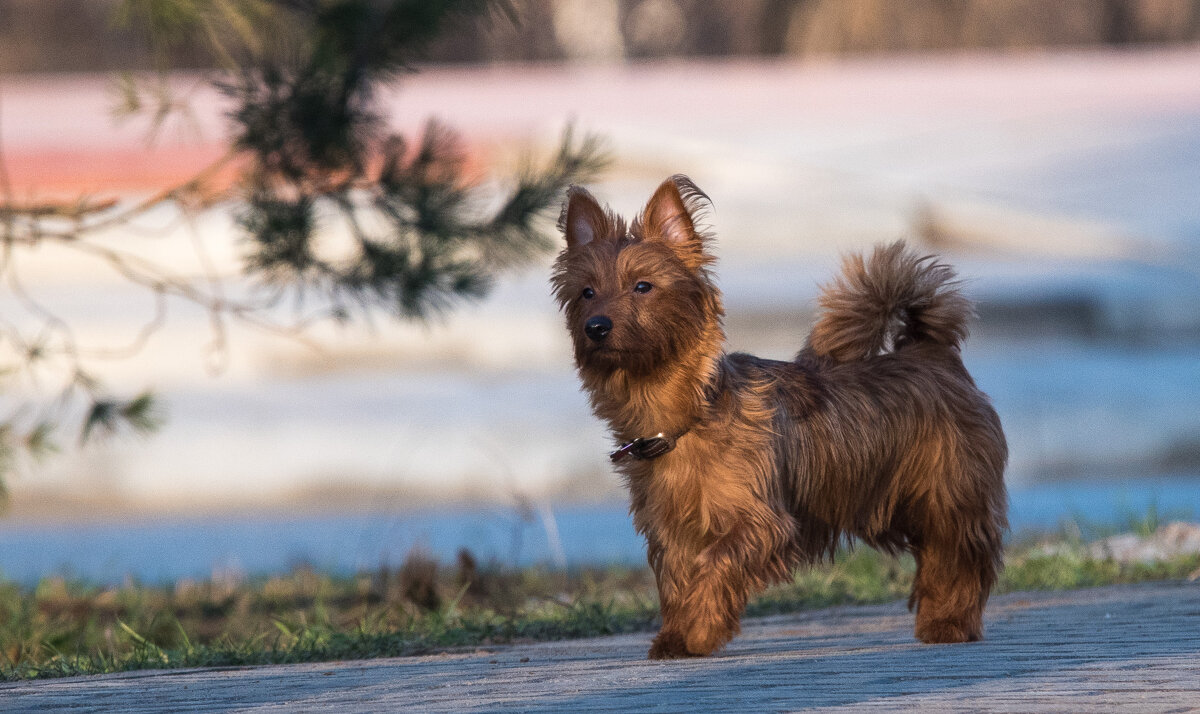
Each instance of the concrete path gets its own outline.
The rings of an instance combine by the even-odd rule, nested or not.
[[[907,710],[1038,711],[1200,711],[1200,583],[1172,583],[1111,587],[1067,593],[1019,593],[995,598],[989,609],[987,639],[975,644],[924,646],[911,639],[911,618],[901,605],[839,608],[749,621],[742,636],[716,658],[652,663],[643,659],[650,635],[642,634],[578,641],[488,648],[470,653],[396,659],[268,667],[133,673],[111,676],[0,684],[0,711],[330,711],[759,711],[824,710],[865,711]]]

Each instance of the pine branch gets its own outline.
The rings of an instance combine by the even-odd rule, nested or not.
[[[416,141],[385,135],[376,96],[382,84],[407,71],[429,42],[461,21],[516,21],[515,3],[505,0],[123,0],[120,19],[149,33],[163,57],[182,42],[203,45],[229,70],[210,82],[230,99],[230,149],[222,158],[188,181],[129,206],[83,199],[74,203],[16,204],[0,151],[0,277],[35,330],[0,317],[0,343],[14,356],[16,369],[29,379],[53,363],[62,373],[61,387],[52,405],[21,405],[17,414],[0,420],[0,499],[6,475],[18,461],[53,452],[56,424],[82,400],[87,407],[78,431],[80,444],[124,432],[149,434],[163,422],[158,401],[149,391],[127,400],[107,395],[91,374],[92,359],[131,357],[146,345],[166,322],[168,301],[180,300],[201,306],[210,316],[213,350],[223,350],[229,320],[301,341],[315,321],[349,319],[354,305],[366,316],[379,310],[400,319],[426,320],[487,295],[502,271],[535,257],[550,247],[553,222],[545,220],[570,183],[590,180],[607,162],[596,137],[576,138],[568,127],[555,154],[540,168],[528,161],[495,212],[480,209],[494,202],[466,177],[463,145],[455,131],[431,120]],[[77,343],[73,326],[24,289],[18,257],[50,242],[107,267],[153,295],[156,311],[127,346],[99,351]],[[134,227],[148,212],[169,203],[188,216],[236,200],[235,218],[248,243],[243,269],[255,282],[246,298],[230,300],[212,270],[197,278],[96,236]],[[120,86],[124,110],[150,114],[158,127],[168,113],[187,108],[162,85],[147,98],[133,82]],[[345,221],[358,249],[341,259],[324,256],[315,247],[328,219]],[[281,320],[277,305],[288,294],[317,294],[317,307]],[[234,186],[214,179],[238,172]]]

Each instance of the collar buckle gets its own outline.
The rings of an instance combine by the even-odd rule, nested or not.
[[[675,448],[676,440],[660,432],[653,437],[637,438],[622,445],[609,455],[610,461],[616,463],[628,456],[641,460],[651,460],[662,456]]]

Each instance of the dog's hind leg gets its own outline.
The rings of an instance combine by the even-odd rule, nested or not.
[[[995,577],[995,561],[990,553],[984,553],[959,540],[949,538],[922,542],[914,547],[917,570],[910,606],[916,606],[916,637],[926,643],[952,643],[981,640],[983,632],[982,613]]]

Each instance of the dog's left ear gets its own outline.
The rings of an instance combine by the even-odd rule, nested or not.
[[[680,252],[701,255],[703,251],[703,240],[697,230],[694,217],[697,202],[709,199],[690,179],[682,175],[675,175],[663,182],[655,192],[647,204],[642,216],[642,228],[645,238],[661,240]]]
[[[558,224],[563,233],[570,250],[575,250],[599,238],[606,237],[611,231],[611,222],[607,213],[587,190],[579,186],[573,185],[568,189],[566,202],[561,213]]]

